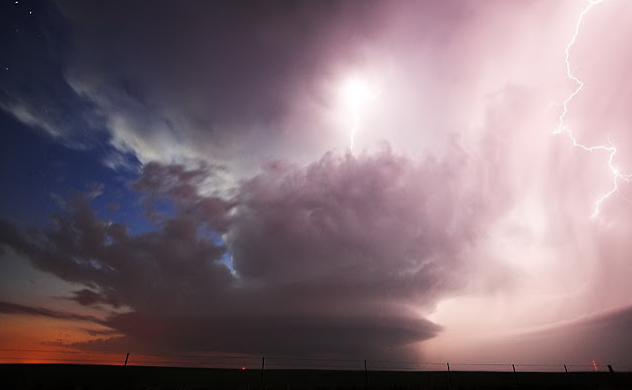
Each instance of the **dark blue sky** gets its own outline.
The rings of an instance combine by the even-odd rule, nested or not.
[[[101,217],[118,222],[125,222],[132,232],[138,233],[155,228],[145,218],[139,195],[129,188],[131,183],[139,175],[132,171],[115,171],[103,165],[102,161],[106,153],[96,147],[83,150],[72,149],[58,143],[35,130],[18,122],[4,113],[0,113],[0,125],[4,131],[0,134],[1,154],[0,174],[7,185],[3,189],[0,210],[1,217],[25,227],[49,225],[52,214],[62,211],[55,198],[66,201],[79,192],[90,192],[97,186],[103,186],[103,193],[94,199],[92,205]]]

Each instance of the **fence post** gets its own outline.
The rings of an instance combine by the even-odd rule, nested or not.
[[[262,357],[261,371],[260,376],[260,387],[263,388],[264,373],[265,365],[265,357]]]
[[[128,359],[130,354],[128,351],[125,358],[124,366],[127,366],[128,362]]]
[[[519,385],[516,371],[515,366],[515,364],[512,364],[512,369],[514,374],[515,388],[518,389],[519,389]]]
[[[367,360],[364,360],[364,364],[365,380],[365,388],[368,389],[369,384],[368,373],[367,364]]]
[[[448,389],[451,389],[451,384],[450,369],[450,365],[448,361],[447,364],[447,373],[448,385]]]

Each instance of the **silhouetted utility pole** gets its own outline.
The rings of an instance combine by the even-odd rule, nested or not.
[[[127,366],[128,362],[129,355],[129,351],[126,355],[124,366]]]

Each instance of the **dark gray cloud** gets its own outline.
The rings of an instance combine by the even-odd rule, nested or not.
[[[121,303],[111,297],[106,297],[92,290],[86,288],[74,291],[72,296],[69,299],[78,303],[84,306],[90,306],[94,305],[103,304],[109,305],[117,308],[121,306]]]
[[[328,58],[323,55],[328,50],[335,50],[330,55],[344,56],[344,52],[335,41],[367,39],[376,26],[371,17],[376,4],[369,2],[365,4],[330,1],[318,4],[302,1],[219,1],[210,3],[134,2],[115,1],[87,6],[82,2],[61,0],[61,7],[80,33],[75,37],[82,57],[76,61],[90,61],[89,68],[108,70],[103,75],[118,81],[115,87],[133,100],[150,108],[157,102],[152,99],[170,99],[169,103],[180,101],[179,110],[189,106],[185,116],[193,122],[200,122],[207,131],[212,131],[214,124],[221,127],[235,120],[237,112],[241,120],[278,121],[292,96],[288,86],[303,82],[310,82]],[[354,24],[341,23],[353,16]],[[94,41],[99,41],[99,48],[92,46]]]
[[[471,42],[463,37],[476,36],[479,17],[493,19],[496,10],[513,10],[514,5],[475,5],[449,0],[438,4],[422,2],[336,1],[222,1],[185,3],[156,1],[86,3],[72,0],[61,0],[44,5],[54,10],[69,31],[54,58],[59,64],[49,69],[70,93],[60,92],[44,83],[38,92],[49,94],[56,105],[73,107],[73,115],[83,115],[107,130],[107,140],[120,152],[129,152],[145,164],[155,160],[164,163],[185,162],[192,158],[228,164],[238,178],[271,157],[304,162],[318,158],[325,150],[347,147],[348,127],[345,116],[336,92],[342,79],[357,72],[377,73],[384,88],[384,98],[376,109],[380,114],[365,123],[364,147],[386,137],[401,150],[430,152],[442,147],[447,129],[471,126],[470,111],[485,108],[484,96],[506,86],[504,79],[479,95],[470,78],[488,64],[479,58],[478,47],[485,53],[494,50],[494,42]],[[57,128],[72,140],[96,127],[82,119],[67,115],[70,122]],[[129,165],[131,155],[111,154],[104,162],[114,168]],[[27,100],[28,94],[12,90],[11,98]],[[43,126],[52,121],[34,113],[37,123]],[[83,131],[74,135],[75,128]]]
[[[23,315],[38,316],[59,319],[78,321],[84,321],[97,323],[101,322],[95,317],[47,309],[46,308],[36,307],[9,302],[4,301],[0,301],[0,313],[7,314],[14,314]]]
[[[405,2],[395,4],[373,1],[222,1],[186,3],[159,1],[85,3],[72,0],[58,0],[57,4],[73,28],[72,49],[67,58],[70,65],[64,77],[74,90],[94,103],[105,117],[113,145],[120,151],[131,152],[144,163],[155,161],[166,163],[194,158],[225,162],[235,169],[238,176],[257,167],[259,160],[272,156],[305,162],[317,158],[327,149],[346,146],[348,123],[336,122],[331,116],[344,116],[337,93],[343,78],[360,71],[377,72],[388,90],[388,98],[380,102],[382,115],[365,127],[378,128],[366,146],[395,132],[400,147],[411,137],[420,137],[432,146],[443,141],[441,137],[421,125],[443,123],[445,116],[459,116],[441,105],[455,105],[454,80],[469,77],[465,65],[478,68],[478,63],[460,58],[462,43],[454,40],[461,30],[452,27],[458,23],[467,32],[467,20],[476,14],[474,7],[453,1],[438,4]],[[107,161],[117,167],[116,157]]]
[[[268,144],[270,137],[284,135],[283,123],[299,95],[318,95],[318,80],[327,72],[332,56],[341,61],[358,57],[357,50],[347,50],[349,43],[357,44],[367,40],[375,29],[375,20],[368,17],[376,6],[372,3],[326,2],[322,3],[278,1],[267,2],[223,1],[202,3],[150,2],[106,2],[87,6],[82,1],[57,1],[73,30],[73,50],[66,58],[72,65],[64,76],[77,92],[93,101],[107,118],[107,123],[114,137],[113,144],[122,151],[132,151],[143,161],[167,161],[171,158],[203,157],[211,161],[218,156],[224,158],[248,146]],[[352,17],[354,24],[345,23]]]
[[[305,167],[271,161],[260,174],[242,183],[230,200],[202,194],[203,184],[216,167],[202,166],[197,169],[149,164],[133,186],[150,204],[157,196],[173,200],[174,212],[154,218],[158,230],[136,235],[129,234],[126,227],[100,218],[90,206],[91,195],[76,197],[54,220],[54,227],[28,235],[3,222],[0,241],[28,257],[36,267],[82,287],[70,298],[84,305],[109,305],[129,308],[128,312],[111,315],[103,322],[126,336],[117,342],[174,349],[195,348],[233,352],[324,353],[359,356],[410,353],[410,346],[437,335],[441,328],[424,318],[440,298],[459,290],[465,283],[459,272],[464,262],[462,254],[480,235],[478,226],[495,213],[479,195],[469,190],[454,162],[430,161],[418,163],[385,149],[378,153],[358,156],[329,154]],[[223,262],[227,252],[233,260],[230,266]]]

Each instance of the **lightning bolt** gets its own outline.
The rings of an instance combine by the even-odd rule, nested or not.
[[[359,127],[360,119],[360,114],[356,113],[353,118],[353,123],[352,128],[350,134],[350,139],[349,152],[353,152],[354,145],[355,135]]]
[[[342,92],[343,98],[345,105],[352,117],[352,127],[350,133],[349,151],[353,152],[355,137],[360,125],[361,116],[369,103],[375,100],[380,93],[380,91],[375,89],[365,81],[356,77],[348,79]]]
[[[554,134],[565,133],[572,142],[574,146],[589,152],[598,151],[604,151],[609,154],[608,163],[607,165],[611,172],[613,180],[613,184],[610,190],[601,195],[595,203],[594,210],[592,217],[596,217],[600,213],[603,203],[615,193],[619,191],[619,181],[622,180],[627,182],[632,178],[632,174],[622,174],[612,163],[617,152],[616,148],[608,137],[608,145],[586,146],[578,141],[569,127],[565,124],[565,120],[568,113],[568,107],[572,101],[580,92],[584,88],[584,83],[572,72],[570,58],[570,53],[572,48],[576,42],[583,21],[586,14],[595,6],[607,0],[587,0],[587,4],[580,14],[577,20],[573,36],[565,48],[565,56],[566,72],[567,78],[573,81],[576,85],[575,89],[562,103],[563,108],[558,120],[558,127],[554,130]]]

